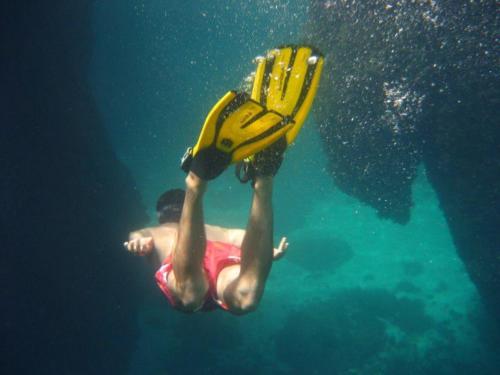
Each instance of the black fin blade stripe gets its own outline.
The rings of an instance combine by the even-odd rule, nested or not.
[[[269,87],[272,71],[274,64],[275,58],[274,58],[268,62],[266,58],[266,63],[264,71],[264,75],[262,80],[260,96],[260,103],[265,106],[267,107],[267,92],[270,91],[265,89]]]
[[[292,48],[292,51],[290,59],[285,71],[285,78],[281,95],[281,99],[282,101],[285,97],[290,77],[292,71],[292,67],[294,66],[295,61],[298,50],[296,48]]]
[[[299,97],[293,111],[291,115],[293,119],[294,118],[304,102],[306,97],[309,92],[310,88],[315,72],[317,64],[313,64],[315,65],[308,65],[308,68],[306,73],[306,77],[303,83],[300,96]]]
[[[284,127],[294,122],[289,119],[285,118],[275,125],[271,127],[264,132],[255,137],[252,138],[244,142],[243,142],[234,149],[233,152],[237,149],[245,146],[249,144],[257,142],[270,136]]]
[[[243,129],[247,127],[262,117],[268,113],[269,112],[264,109],[263,110],[252,117],[239,128]]]

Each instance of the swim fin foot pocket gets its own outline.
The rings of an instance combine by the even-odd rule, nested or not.
[[[251,180],[253,185],[257,176],[275,176],[279,169],[282,163],[284,153],[287,147],[286,138],[282,137],[270,146],[250,157],[236,164],[236,171],[235,169],[236,176],[240,182],[245,183]]]

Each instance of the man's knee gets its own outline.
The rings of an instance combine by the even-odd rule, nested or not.
[[[190,292],[185,292],[183,293],[178,293],[175,297],[175,301],[176,303],[174,307],[179,310],[183,312],[194,312],[200,309],[203,305],[205,297],[204,295],[201,295]]]
[[[174,307],[183,312],[193,312],[199,310],[205,302],[208,286],[205,280],[190,280],[192,279],[182,282],[172,280],[171,289],[175,301],[175,305]]]
[[[230,312],[239,315],[247,314],[256,310],[259,304],[262,293],[254,289],[250,290],[247,288],[237,288],[236,290],[225,298]]]

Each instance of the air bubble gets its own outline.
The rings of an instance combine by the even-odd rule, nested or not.
[[[313,65],[317,63],[318,61],[318,57],[313,55],[308,58],[307,62],[309,65]]]
[[[278,49],[272,49],[274,50],[270,50],[267,54],[267,58],[270,59],[274,59],[275,57],[280,55],[280,50]]]
[[[257,64],[262,62],[265,61],[265,57],[263,56],[259,56],[261,55],[257,56],[253,59],[253,63]]]

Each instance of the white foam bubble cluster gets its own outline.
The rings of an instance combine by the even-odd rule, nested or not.
[[[390,126],[394,135],[396,135],[404,131],[412,131],[417,115],[421,113],[422,109],[422,104],[425,98],[425,95],[420,94],[415,90],[410,87],[406,80],[400,81],[383,82],[383,86],[385,111],[382,117],[383,121],[389,126]]]
[[[258,64],[262,62],[266,59],[264,56],[259,56],[261,55],[257,56],[253,59],[253,63]]]
[[[308,58],[307,62],[309,65],[313,65],[317,63],[318,61],[318,56],[315,56],[313,55]]]

